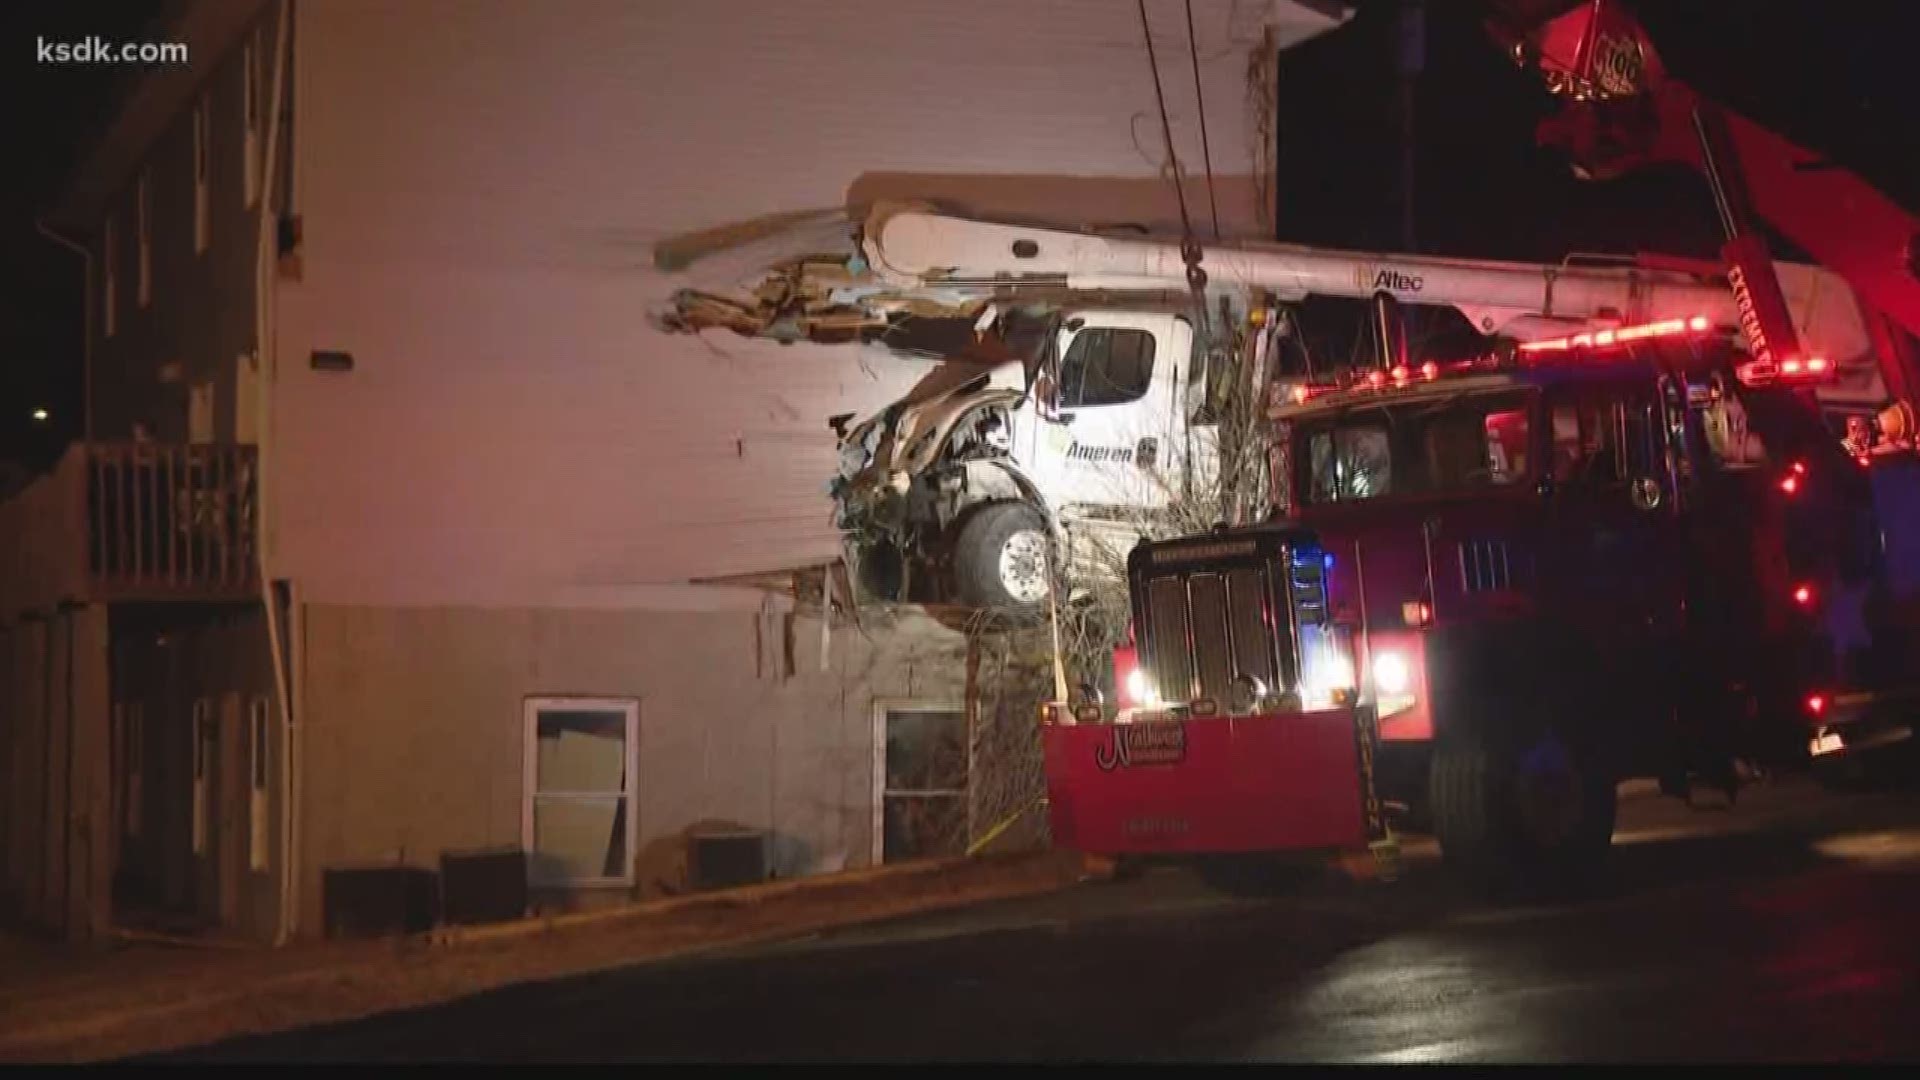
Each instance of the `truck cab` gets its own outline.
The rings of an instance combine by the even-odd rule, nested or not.
[[[841,436],[841,469],[832,485],[837,519],[865,591],[882,599],[943,602],[1028,615],[1044,609],[1049,589],[1049,560],[1072,559],[1080,569],[1115,568],[1154,519],[1180,500],[1192,468],[1204,467],[1215,443],[1206,409],[1210,371],[1186,316],[1150,308],[1065,311],[1025,337],[1027,352],[984,364],[961,358],[940,363],[907,395]]]
[[[1864,471],[1818,431],[1793,432],[1793,418],[1810,416],[1788,389],[1746,390],[1735,376],[1731,341],[1684,322],[1654,330],[1628,326],[1602,340],[1632,342],[1631,349],[1572,347],[1563,356],[1502,358],[1362,373],[1339,385],[1285,387],[1271,413],[1275,515],[1263,528],[1315,537],[1324,619],[1238,621],[1228,533],[1209,534],[1219,565],[1190,562],[1180,587],[1135,576],[1133,639],[1116,657],[1121,725],[1186,701],[1267,696],[1255,712],[1279,717],[1350,702],[1377,734],[1369,783],[1386,806],[1436,833],[1449,860],[1487,877],[1565,880],[1591,870],[1609,845],[1619,780],[1655,776],[1672,791],[1731,778],[1733,760],[1804,760],[1809,728],[1801,703],[1833,670],[1830,636],[1813,599],[1871,572],[1844,557],[1857,532],[1844,518]],[[1238,637],[1277,643],[1280,661],[1240,647]],[[1202,599],[1220,596],[1227,614],[1197,615]]]

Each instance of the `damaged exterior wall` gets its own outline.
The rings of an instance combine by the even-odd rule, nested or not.
[[[648,587],[834,555],[824,484],[835,466],[827,415],[874,410],[913,382],[914,365],[851,349],[663,336],[646,325],[645,310],[681,283],[651,269],[652,245],[671,236],[764,214],[884,198],[956,199],[985,214],[1177,228],[1178,210],[1158,171],[1159,122],[1135,9],[1098,0],[1025,4],[712,2],[661,7],[599,0],[548,4],[340,1],[298,8],[294,202],[303,224],[303,280],[280,282],[274,554],[312,599],[359,603],[623,604],[655,601]],[[1269,5],[1220,1],[1194,4],[1224,230],[1257,229],[1245,71]],[[1197,170],[1200,155],[1182,4],[1149,4],[1182,162]],[[305,359],[315,348],[351,351],[352,373],[311,371]],[[1296,29],[1332,25],[1325,17],[1285,4]],[[1207,220],[1204,183],[1192,187],[1193,208]]]
[[[638,846],[648,854],[698,820],[724,820],[772,832],[775,871],[792,874],[868,862],[873,848],[876,698],[961,699],[966,668],[953,635],[833,632],[828,672],[820,672],[818,624],[800,621],[791,678],[768,676],[759,595],[687,582],[819,562],[839,554],[826,487],[837,462],[828,416],[877,410],[927,370],[872,350],[658,333],[646,314],[686,281],[654,269],[655,243],[769,213],[886,199],[950,199],[982,214],[1174,228],[1178,206],[1159,172],[1153,90],[1134,7],[1097,0],[946,2],[726,0],[688,3],[332,0],[295,8],[292,208],[302,227],[297,274],[277,280],[266,540],[274,571],[300,588],[299,931],[318,933],[321,870],[370,861],[433,865],[444,850],[520,841],[525,697],[575,693],[639,699]],[[1223,230],[1245,232],[1258,224],[1244,73],[1269,11],[1287,15],[1281,38],[1334,23],[1299,5],[1200,0],[1195,5]],[[1150,4],[1182,161],[1199,162],[1183,4]],[[351,353],[352,371],[314,370],[316,349]],[[1192,184],[1190,202],[1204,216],[1205,184]]]

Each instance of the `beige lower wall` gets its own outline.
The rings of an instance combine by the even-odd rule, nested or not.
[[[965,692],[965,637],[918,617],[867,633],[836,627],[823,662],[818,619],[759,613],[375,608],[308,604],[302,610],[303,722],[299,930],[307,936],[322,932],[321,871],[330,866],[396,862],[432,868],[444,851],[521,842],[524,699],[548,694],[639,699],[638,848],[643,851],[703,820],[725,820],[772,833],[774,872],[788,876],[869,863],[874,845],[874,701],[899,698],[960,702]]]
[[[108,929],[111,843],[109,810],[107,671],[108,611],[100,605],[75,605],[12,622],[0,630],[0,777],[6,782],[0,798],[3,868],[0,884],[9,914],[20,922],[79,941],[103,939]]]

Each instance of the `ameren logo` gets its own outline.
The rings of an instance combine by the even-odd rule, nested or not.
[[[189,55],[187,43],[181,42],[137,42],[113,43],[98,37],[89,37],[77,42],[52,42],[42,38],[36,38],[36,60],[44,64],[72,64],[81,63],[114,64],[138,63],[145,64],[187,64]]]
[[[1070,445],[1066,455],[1067,459],[1099,463],[1111,462],[1124,464],[1133,461],[1134,450],[1126,447],[1105,447],[1080,444],[1076,441]]]
[[[1418,292],[1423,288],[1424,280],[1420,275],[1404,273],[1390,267],[1371,267],[1363,264],[1355,267],[1353,277],[1356,288],[1363,291]]]

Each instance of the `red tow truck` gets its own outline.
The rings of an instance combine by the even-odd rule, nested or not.
[[[1379,842],[1387,807],[1436,832],[1447,859],[1486,879],[1571,880],[1591,870],[1611,843],[1618,781],[1651,776],[1670,794],[1736,786],[1740,760],[1779,768],[1910,740],[1920,661],[1920,475],[1911,402],[1920,319],[1920,223],[1856,178],[1706,100],[1666,74],[1641,30],[1616,4],[1594,0],[1537,28],[1498,28],[1569,104],[1541,133],[1595,177],[1650,160],[1685,161],[1709,178],[1728,238],[1722,254],[1739,326],[1685,317],[1500,345],[1485,359],[1449,364],[1395,356],[1337,383],[1283,385],[1272,411],[1273,516],[1266,524],[1140,546],[1129,563],[1135,640],[1114,657],[1121,709],[1110,723],[1092,702],[1050,710],[1044,732],[1056,843],[1100,854],[1278,851]],[[1836,378],[1860,382],[1860,359],[1817,356],[1802,348],[1755,213],[1852,284],[1872,332],[1871,371],[1884,385],[1874,408],[1835,415]],[[1306,563],[1321,567],[1303,610],[1293,575]]]
[[[1372,715],[1355,697],[1350,630],[1335,620],[1327,583],[1336,559],[1307,529],[1277,525],[1140,545],[1129,555],[1128,578],[1136,619],[1154,662],[1143,669],[1124,668],[1120,678],[1133,684],[1128,708],[1109,724],[1098,702],[1051,706],[1042,730],[1054,841],[1062,847],[1109,856],[1153,854],[1220,855],[1284,851],[1384,849],[1391,837],[1372,773],[1378,739]],[[1141,681],[1142,670],[1168,691],[1164,700]]]

